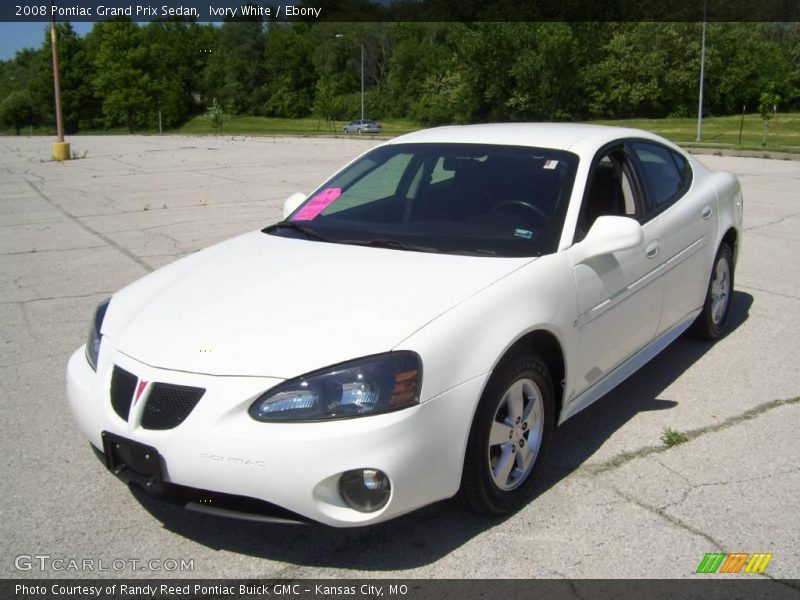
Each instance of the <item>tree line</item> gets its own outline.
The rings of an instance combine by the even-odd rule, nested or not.
[[[66,22],[57,24],[64,122],[67,133],[122,127],[132,131],[154,130],[160,112],[164,129],[177,128],[213,103],[231,115],[253,115],[293,118],[315,116],[324,121],[347,120],[359,116],[362,47],[368,118],[409,118],[426,125],[465,122],[685,116],[696,116],[702,24],[696,23],[566,23],[560,22],[438,23],[402,22],[337,23],[266,23],[256,19],[227,21],[218,26],[180,20],[158,21],[142,24],[122,19],[97,23],[83,38]],[[759,100],[768,92],[783,111],[800,109],[800,23],[708,23],[704,111],[716,115],[758,110]],[[54,122],[52,68],[48,33],[39,47],[18,52],[14,59],[0,62],[0,120],[7,127],[48,126]]]

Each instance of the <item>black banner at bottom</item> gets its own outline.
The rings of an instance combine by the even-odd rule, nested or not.
[[[696,579],[676,580],[499,580],[343,579],[268,580],[136,579],[60,579],[0,580],[0,598],[7,600],[259,600],[271,598],[290,600],[350,599],[355,600],[424,600],[513,599],[560,600],[565,598],[618,599],[622,600],[646,598],[650,600],[696,598],[705,600],[800,599],[800,580],[778,580],[752,576],[726,579],[711,579],[699,574]]]

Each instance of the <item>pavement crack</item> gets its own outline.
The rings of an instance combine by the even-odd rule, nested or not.
[[[681,504],[686,501],[691,494],[695,491],[702,488],[731,485],[739,483],[747,483],[764,480],[791,474],[800,471],[800,467],[797,468],[780,471],[767,475],[722,481],[694,484],[683,492],[681,498],[658,507],[658,510],[662,511]]]
[[[148,272],[152,272],[153,268],[127,249],[112,240],[103,234],[87,225],[78,218],[70,213],[59,204],[52,200],[33,183],[26,179],[26,183],[43,199],[51,206],[82,229],[87,232],[97,237],[129,258]]]
[[[694,535],[702,538],[709,542],[717,551],[724,552],[722,543],[707,533],[667,513],[663,509],[648,504],[634,497],[623,492],[617,488],[612,486],[612,491],[625,500],[647,511],[657,515],[673,525]]]
[[[6,256],[27,255],[34,254],[57,253],[62,253],[66,251],[87,250],[105,248],[105,245],[93,245],[91,246],[86,246],[75,248],[59,248],[38,250],[34,248],[35,249],[21,251],[9,252],[4,252],[0,253],[0,256]]]
[[[777,224],[781,223],[786,220],[796,217],[800,216],[800,213],[792,213],[769,222],[744,228],[744,231],[752,231],[771,226]]]
[[[152,231],[156,231],[159,229],[181,225],[194,224],[203,223],[201,219],[178,221],[167,223],[162,223],[146,227],[140,227],[116,230],[112,233],[126,233],[133,232]]]
[[[96,296],[110,295],[115,292],[109,291],[98,291],[92,293],[76,295],[53,296],[38,298],[31,298],[26,300],[6,301],[0,302],[0,305],[24,305],[37,302],[42,302],[58,300],[66,300],[88,298]]]
[[[694,485],[691,479],[690,479],[681,473],[673,469],[661,461],[656,459],[655,462],[661,466],[661,467],[677,476],[685,481],[691,485]]]
[[[782,293],[764,289],[751,286],[743,286],[737,284],[737,289],[742,290],[747,290],[756,291],[780,297],[796,300],[800,300],[800,297],[789,294]]]
[[[800,404],[800,397],[785,399],[778,399],[763,403],[738,415],[729,418],[719,423],[691,430],[684,432],[688,443],[702,436],[731,428],[745,421],[756,418],[767,412],[783,406]],[[635,459],[642,458],[667,451],[671,448],[662,445],[643,447],[634,451],[621,453],[599,465],[588,465],[584,468],[596,475],[615,469]]]

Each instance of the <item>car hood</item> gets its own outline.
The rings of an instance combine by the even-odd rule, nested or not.
[[[534,259],[454,256],[325,243],[279,237],[255,231],[187,257],[136,282],[114,296],[102,329],[119,351],[154,367],[215,375],[266,376],[288,378],[343,361],[393,349],[407,337],[460,302]]]

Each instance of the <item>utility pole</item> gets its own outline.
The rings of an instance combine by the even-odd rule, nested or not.
[[[364,121],[364,45],[365,44],[361,43],[361,120]]]
[[[51,46],[53,70],[56,120],[57,132],[57,140],[52,147],[52,156],[54,160],[62,161],[70,159],[70,150],[69,143],[65,142],[62,116],[60,79],[57,46],[57,36],[54,3],[55,0],[50,0],[51,14]]]
[[[707,17],[706,12],[707,4],[707,0],[704,0],[703,7],[703,22],[702,33],[701,56],[698,111],[697,123],[696,142],[701,142],[702,134],[702,118],[704,94],[704,78],[706,37],[707,23]]]

